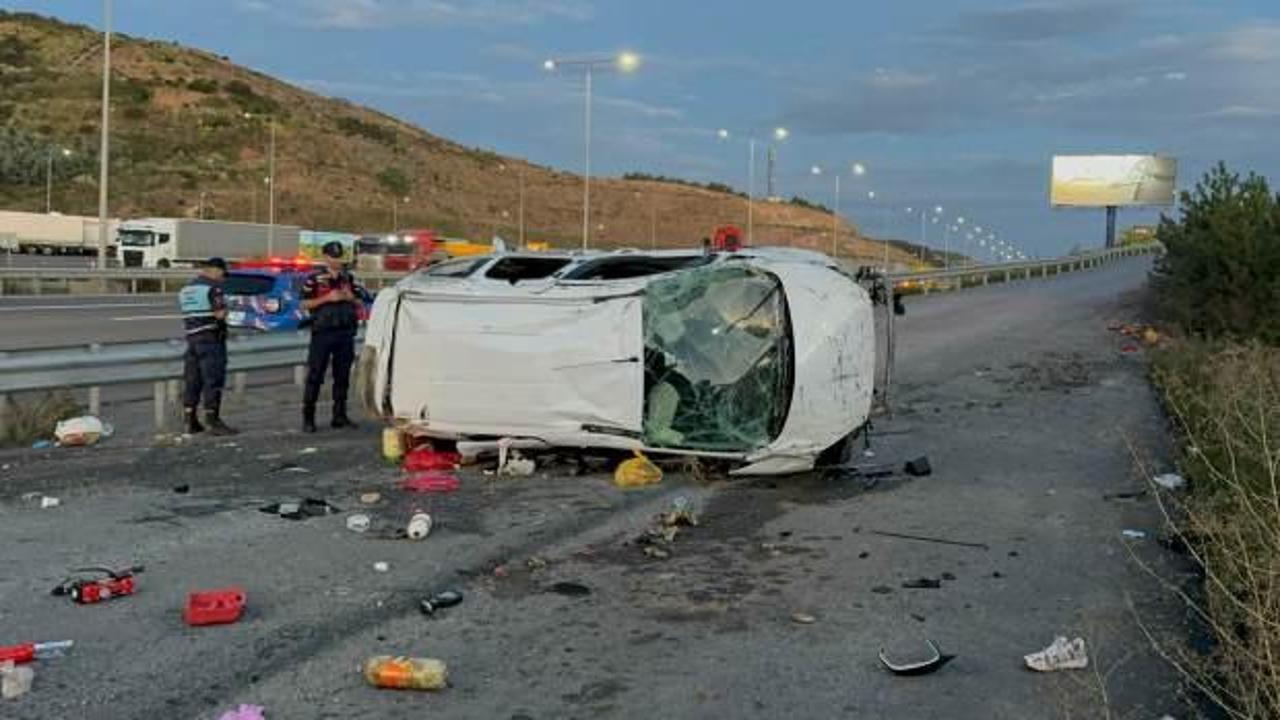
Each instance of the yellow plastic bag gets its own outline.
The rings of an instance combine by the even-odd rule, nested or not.
[[[402,433],[397,428],[389,427],[383,429],[382,438],[382,448],[384,459],[391,463],[397,463],[402,459],[404,452]]]
[[[637,450],[633,452],[635,457],[620,463],[615,472],[615,485],[620,488],[627,489],[647,486],[662,482],[663,472],[642,453]]]

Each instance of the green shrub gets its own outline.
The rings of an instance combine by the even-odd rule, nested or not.
[[[192,91],[204,94],[209,94],[218,93],[220,86],[217,80],[209,78],[197,78],[190,80],[187,84],[187,88]]]
[[[397,140],[397,134],[394,128],[379,124],[367,122],[351,116],[343,116],[336,121],[337,126],[344,134],[354,137],[362,137],[389,146],[395,145]]]
[[[1274,344],[1280,341],[1280,199],[1273,195],[1265,179],[1252,174],[1243,179],[1221,164],[1205,175],[1193,191],[1180,194],[1180,218],[1162,217],[1157,234],[1167,253],[1159,260],[1153,280],[1166,316],[1192,333],[1210,337],[1255,338]]]
[[[378,173],[377,178],[379,184],[391,194],[400,197],[408,194],[412,187],[412,183],[409,177],[402,169],[395,167],[389,167]]]

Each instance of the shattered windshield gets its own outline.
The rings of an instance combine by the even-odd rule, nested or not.
[[[745,265],[720,264],[676,274],[648,285],[643,306],[645,345],[645,390],[644,435],[649,446],[709,451],[742,452],[766,446],[780,433],[788,412],[792,387],[793,354],[786,302],[780,282],[772,275]]]

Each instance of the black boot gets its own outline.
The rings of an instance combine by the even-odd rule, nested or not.
[[[304,433],[313,433],[317,432],[317,428],[315,420],[315,405],[304,405],[303,412],[303,422],[302,429]]]
[[[333,417],[331,423],[331,427],[336,429],[345,428],[355,429],[359,426],[347,416],[345,401],[335,401],[333,405]]]
[[[197,407],[184,407],[185,425],[185,432],[188,434],[196,434],[204,431],[205,427],[199,422]]]
[[[206,409],[205,418],[205,422],[211,435],[220,436],[228,436],[238,434],[238,430],[232,428],[224,423],[220,417],[220,405],[215,405]]]

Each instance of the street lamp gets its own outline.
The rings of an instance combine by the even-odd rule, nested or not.
[[[525,183],[524,168],[522,165],[518,170],[518,242],[521,250],[525,249],[526,245],[525,226]],[[504,173],[508,167],[504,164],[500,164],[498,170]]]
[[[275,204],[276,195],[275,172],[276,138],[276,124],[273,116],[267,116],[269,127],[268,158],[267,178],[265,182],[268,187],[268,196],[269,210],[268,221],[267,254],[270,258],[274,253],[275,225],[276,221]],[[256,116],[249,112],[244,112],[243,117],[247,120],[253,120]]]
[[[585,150],[584,173],[583,220],[582,249],[588,249],[590,230],[591,122],[593,72],[598,69],[606,70],[611,68],[624,73],[634,72],[640,66],[640,57],[632,52],[623,52],[614,57],[567,58],[562,59],[554,58],[544,61],[543,68],[549,72],[554,72],[563,68],[583,68],[585,79],[585,104],[584,141]]]
[[[52,175],[53,161],[55,153],[54,148],[50,148],[47,154],[46,175],[46,214],[52,213]],[[72,150],[65,148],[61,148],[60,153],[64,158],[72,156]]]
[[[747,217],[748,246],[754,245],[754,218],[753,220],[756,142],[755,136],[750,134],[747,138],[748,150],[748,182],[747,203],[748,219]],[[729,141],[733,135],[727,128],[721,128],[717,130],[717,138],[722,141]]]
[[[407,205],[410,201],[410,198],[406,196],[402,198],[393,198],[392,203],[392,211],[393,219],[391,232],[396,234],[399,230],[398,215],[398,206],[402,203]]]
[[[99,192],[99,210],[98,267],[105,268],[108,242],[109,154],[110,91],[111,67],[112,5],[112,0],[104,0],[104,48],[102,84]]]

